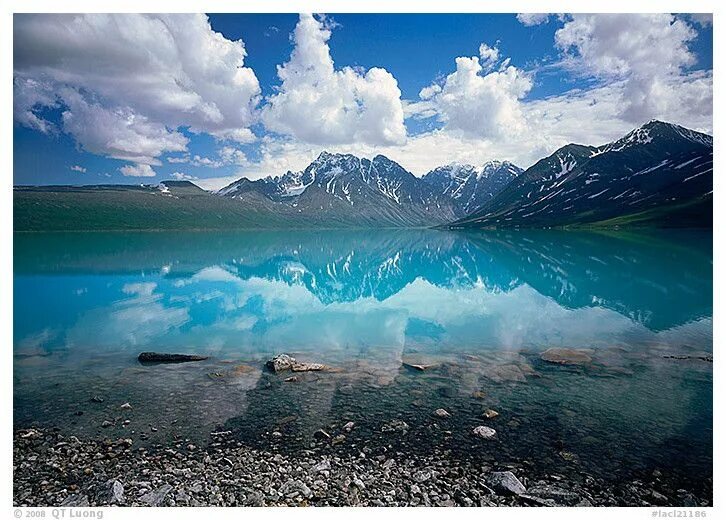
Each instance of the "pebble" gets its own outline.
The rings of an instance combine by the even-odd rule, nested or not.
[[[472,433],[476,436],[483,439],[488,440],[493,440],[496,436],[496,431],[492,428],[485,426],[479,426],[474,429]]]
[[[498,417],[500,413],[492,409],[488,409],[484,411],[483,416],[487,419],[492,419]]]

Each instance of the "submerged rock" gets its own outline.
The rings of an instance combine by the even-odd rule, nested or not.
[[[542,353],[539,357],[543,360],[552,363],[566,365],[582,365],[590,363],[592,359],[588,353],[582,350],[579,350],[567,348],[550,348]]]
[[[285,354],[281,354],[274,357],[266,363],[267,368],[276,373],[288,370],[295,372],[316,371],[324,370],[328,368],[326,365],[319,363],[300,362],[290,355]]]
[[[661,357],[666,359],[685,360],[698,360],[713,363],[713,359],[712,355],[693,355],[695,356],[687,355],[665,355]]]
[[[496,431],[492,428],[485,426],[479,426],[473,429],[473,435],[486,440],[493,440],[496,436]]]
[[[175,363],[199,361],[207,360],[208,356],[193,355],[150,352],[142,352],[138,357],[139,362],[144,363]]]
[[[317,363],[296,362],[292,364],[291,369],[294,372],[317,371],[320,371],[326,369],[326,365]]]
[[[487,483],[496,491],[504,494],[519,495],[525,493],[527,490],[520,480],[510,471],[504,471],[502,472],[492,472],[487,479]]]
[[[382,432],[401,432],[405,433],[409,430],[409,425],[404,421],[399,419],[395,419],[387,423],[382,426]]]
[[[519,365],[509,364],[505,365],[494,365],[486,367],[483,371],[483,374],[488,378],[497,383],[510,382],[526,382],[526,378],[524,373]]]
[[[259,370],[243,363],[235,366],[231,370],[225,371],[216,371],[208,373],[207,376],[211,379],[217,381],[225,380],[229,381],[242,380],[246,378],[255,377],[255,379]]]
[[[443,419],[452,417],[451,416],[451,414],[446,410],[442,408],[441,408],[434,410],[433,415],[435,416]]]
[[[274,372],[279,372],[291,369],[292,364],[296,362],[295,358],[292,357],[286,354],[279,354],[281,355],[274,356],[271,360],[267,361],[266,366]]]
[[[320,429],[313,433],[314,438],[319,439],[328,440],[331,438],[330,434],[325,431],[325,430]]]
[[[455,398],[458,394],[457,390],[451,386],[445,386],[437,389],[437,393],[442,397],[449,399],[451,398]]]
[[[414,370],[421,371],[425,371],[434,368],[435,368],[439,365],[431,364],[422,364],[412,363],[402,362],[403,366]]]
[[[246,374],[252,372],[256,371],[255,370],[254,368],[248,365],[241,364],[232,368],[231,373],[233,376],[237,376]]]
[[[493,419],[499,416],[498,412],[492,409],[488,409],[484,411],[483,416],[487,419]]]

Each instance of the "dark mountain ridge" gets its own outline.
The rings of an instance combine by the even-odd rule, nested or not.
[[[470,215],[453,223],[452,227],[547,227],[581,225],[594,225],[611,222],[615,225],[634,223],[654,225],[710,226],[711,218],[713,140],[711,136],[659,121],[651,121],[614,142],[598,147],[569,144],[526,170],[496,196]],[[671,212],[678,212],[684,217],[680,223],[668,218]]]

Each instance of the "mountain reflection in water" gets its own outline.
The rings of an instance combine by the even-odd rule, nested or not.
[[[558,456],[554,442],[603,469],[630,470],[658,461],[702,476],[710,472],[712,436],[712,379],[710,362],[667,360],[666,355],[702,356],[712,352],[712,247],[710,231],[603,233],[552,230],[461,233],[430,230],[359,230],[351,231],[16,234],[14,256],[14,406],[16,424],[51,423],[81,435],[109,435],[99,424],[118,413],[119,403],[133,402],[133,431],[152,439],[167,435],[201,436],[216,427],[233,427],[252,440],[284,424],[286,438],[304,443],[316,429],[346,417],[361,423],[359,434],[380,432],[380,423],[399,415],[412,425],[412,436],[430,432],[431,408],[441,406],[452,412],[453,443],[466,449],[473,441],[467,433],[481,421],[481,405],[497,408],[501,453],[536,453],[539,461]],[[282,351],[338,368],[337,372],[301,375],[299,383],[286,383],[263,369],[265,360]],[[593,365],[573,369],[544,363],[538,353],[553,346],[587,349]],[[144,367],[135,362],[139,351],[206,353],[209,362]],[[402,363],[435,363],[441,368],[427,373],[407,370]],[[471,401],[473,392],[485,391],[486,401]],[[88,404],[93,395],[104,396],[104,404]],[[166,426],[153,434],[148,425]]]

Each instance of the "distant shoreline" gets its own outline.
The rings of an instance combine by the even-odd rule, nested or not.
[[[97,229],[13,229],[13,233],[21,234],[50,233],[113,233],[140,232],[144,233],[185,232],[248,232],[263,231],[268,232],[301,231],[361,231],[382,230],[393,231],[424,230],[458,232],[470,233],[492,231],[528,231],[532,230],[575,231],[602,231],[671,230],[713,230],[713,226],[664,227],[649,225],[633,225],[629,226],[619,225],[605,226],[594,224],[542,227],[490,227],[474,228],[435,226],[431,227],[321,227],[317,226],[303,227],[268,227],[222,228],[131,228],[127,229],[119,228]]]

